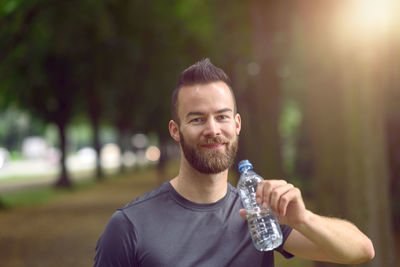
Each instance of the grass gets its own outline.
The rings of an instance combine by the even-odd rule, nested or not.
[[[0,196],[1,205],[7,209],[13,209],[23,207],[27,207],[34,206],[46,203],[52,201],[58,197],[64,195],[68,195],[72,191],[77,191],[86,189],[90,190],[90,189],[95,183],[92,178],[91,180],[84,180],[76,182],[72,185],[74,186],[69,189],[58,189],[52,186],[39,187],[28,189],[22,191],[8,192],[2,193]]]
[[[19,207],[37,205],[49,201],[53,198],[58,194],[53,188],[48,187],[44,188],[31,189],[27,191],[20,192],[4,193],[1,195],[1,199],[2,205],[6,208],[15,208]]]
[[[4,182],[23,181],[30,181],[38,179],[42,179],[51,178],[55,176],[57,176],[60,174],[57,172],[55,173],[46,174],[20,175],[14,175],[5,177],[1,177],[0,181],[0,185]],[[82,176],[93,176],[94,172],[94,170],[78,170],[80,171],[75,171],[72,173],[70,173],[71,177]]]
[[[0,185],[4,182],[21,181],[28,181],[37,179],[42,178],[50,178],[54,176],[54,174],[50,174],[44,175],[41,174],[37,175],[16,175],[4,177],[2,177],[0,181]]]

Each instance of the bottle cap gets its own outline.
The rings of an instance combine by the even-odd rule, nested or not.
[[[244,168],[253,169],[253,167],[249,160],[245,159],[247,160],[243,160],[238,163],[238,168],[239,172],[242,172]]]

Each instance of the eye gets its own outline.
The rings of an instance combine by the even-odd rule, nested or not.
[[[202,118],[198,117],[199,118],[194,118],[190,120],[190,123],[200,123],[204,120]]]
[[[218,115],[217,118],[219,120],[225,120],[229,119],[229,116],[221,114],[222,115]]]

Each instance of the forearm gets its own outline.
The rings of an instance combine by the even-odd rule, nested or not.
[[[372,243],[369,238],[362,233],[356,226],[349,222],[341,219],[323,217],[308,211],[304,221],[292,227],[295,229],[314,244],[320,251],[328,257],[330,261],[341,263],[360,263],[372,259],[374,256],[374,251]]]

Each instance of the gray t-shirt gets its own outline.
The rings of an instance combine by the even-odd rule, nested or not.
[[[259,252],[253,246],[246,221],[238,215],[238,211],[242,206],[237,189],[229,184],[227,193],[224,198],[214,203],[208,204],[197,204],[184,198],[176,192],[170,183],[166,182],[159,187],[141,196],[113,214],[97,244],[94,266],[130,266],[153,267],[163,266],[178,267],[212,267],[217,266],[242,267],[261,266],[270,267],[274,266],[273,252]],[[281,228],[285,241],[292,229],[282,224]],[[293,257],[280,246],[277,250],[287,258]]]

